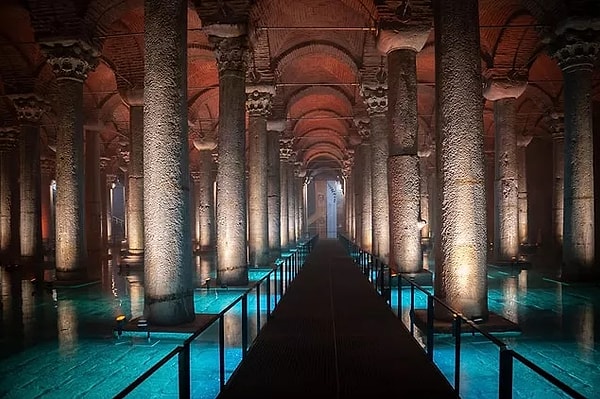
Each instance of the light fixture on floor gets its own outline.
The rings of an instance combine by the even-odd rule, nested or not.
[[[115,317],[117,334],[119,338],[122,334],[123,328],[126,322],[126,316],[121,314],[122,315],[118,315],[116,318]]]

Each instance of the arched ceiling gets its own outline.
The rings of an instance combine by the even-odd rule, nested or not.
[[[375,37],[378,28],[398,17],[406,2],[394,0],[299,0],[284,3],[280,0],[191,0],[188,12],[188,111],[191,138],[216,134],[219,115],[218,73],[214,53],[202,26],[217,22],[248,23],[251,50],[249,68],[258,71],[263,83],[276,86],[276,94],[273,100],[272,119],[288,119],[286,135],[294,137],[293,147],[298,161],[316,177],[322,178],[340,175],[344,160],[360,140],[352,119],[366,116],[365,104],[360,94],[360,84],[372,80],[381,67],[385,68],[385,58],[376,50]],[[35,92],[51,100],[56,91],[53,74],[38,43],[45,41],[77,37],[91,42],[100,48],[103,57],[84,83],[84,120],[105,124],[102,139],[109,157],[115,158],[128,129],[128,108],[121,102],[120,93],[128,89],[144,87],[144,0],[4,0],[0,6],[0,88],[2,95]],[[528,77],[528,86],[517,102],[517,131],[524,135],[548,137],[545,114],[562,109],[562,73],[556,62],[547,53],[544,38],[564,17],[581,15],[598,17],[599,10],[594,0],[479,0],[482,71],[520,71]],[[418,100],[420,148],[432,144],[435,125],[435,46],[433,30],[417,59]],[[486,100],[484,117],[487,151],[493,150],[493,104]],[[3,127],[17,123],[10,101],[5,97],[0,103],[0,115]],[[431,0],[410,0],[413,16],[406,23],[414,23],[415,16],[431,13]],[[44,142],[54,142],[53,111],[43,118],[42,126]],[[597,67],[593,79],[593,99],[600,99],[600,74]]]

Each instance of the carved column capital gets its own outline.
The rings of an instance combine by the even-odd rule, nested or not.
[[[517,146],[520,147],[524,148],[528,146],[532,140],[533,136],[527,135],[517,135]]]
[[[248,51],[247,36],[244,35],[240,36],[228,37],[209,35],[209,41],[213,44],[219,72],[234,71],[245,73],[248,62]]]
[[[47,55],[47,61],[51,66],[58,79],[69,79],[83,82],[87,77],[88,73],[97,66],[100,54],[99,51],[86,42],[79,40],[63,40],[65,41],[47,42],[40,43],[41,50]]]
[[[5,153],[12,151],[18,148],[19,143],[19,139],[18,137],[19,133],[19,129],[16,127],[0,127],[0,152]]]
[[[564,124],[564,113],[560,112],[550,112],[543,117],[548,126],[551,134],[552,138],[557,140],[560,139],[564,139],[564,133],[565,129]]]
[[[110,164],[111,160],[111,158],[107,157],[100,157],[99,160],[99,166],[101,171],[106,171]]]
[[[549,52],[551,56],[557,60],[558,64],[563,71],[580,70],[588,70],[592,72],[597,55],[600,51],[600,18],[593,18],[571,17],[560,22],[557,26],[551,38],[545,40],[549,42]]]
[[[504,70],[492,68],[485,71],[484,76],[484,80],[483,95],[487,100],[494,101],[507,98],[518,98],[526,89],[528,81],[528,74],[526,71],[510,70]]]
[[[362,142],[364,142],[369,139],[370,133],[370,127],[369,122],[370,122],[368,118],[354,118],[354,122],[358,130],[358,133],[362,140]]]
[[[250,116],[261,116],[265,117],[271,115],[272,98],[275,94],[275,87],[271,86],[246,86],[246,109]]]
[[[384,29],[380,30],[377,36],[377,47],[379,51],[385,54],[398,50],[411,50],[417,52],[421,51],[425,44],[429,36],[431,30],[431,26],[423,25],[421,26],[413,26],[406,30]]]
[[[293,138],[280,138],[279,143],[280,141],[280,160],[286,161],[290,159],[292,157],[293,149],[292,150],[293,144]]]
[[[388,88],[386,83],[363,83],[360,88],[361,97],[362,96],[370,116],[377,114],[383,114],[387,113],[388,106],[387,91]]]
[[[17,117],[19,121],[23,122],[38,123],[43,114],[50,109],[50,104],[35,94],[20,94],[18,95],[10,95],[8,96],[12,103],[17,113]]]

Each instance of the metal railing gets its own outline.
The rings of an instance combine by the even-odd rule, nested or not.
[[[410,333],[414,338],[415,314],[415,289],[425,294],[427,299],[427,307],[425,351],[429,360],[433,362],[434,356],[434,307],[441,306],[452,316],[452,335],[455,341],[454,384],[453,388],[456,394],[460,394],[461,344],[461,335],[464,331],[462,325],[468,325],[471,329],[471,333],[478,332],[499,349],[499,369],[498,391],[500,399],[511,399],[513,395],[513,367],[515,359],[572,398],[585,399],[585,396],[581,394],[551,374],[512,349],[504,342],[479,327],[476,322],[466,317],[448,305],[425,288],[400,273],[393,275],[389,267],[372,254],[364,250],[344,236],[339,234],[340,239],[355,262],[368,279],[373,283],[375,289],[392,308],[391,295],[392,279],[396,276],[398,289],[397,312],[398,319],[402,317],[402,303],[401,292],[404,281],[410,285],[410,308],[409,312],[410,324]]]
[[[271,277],[273,277],[274,297],[274,311],[289,285],[299,272],[307,256],[313,248],[319,236],[314,236],[306,241],[300,243],[279,259],[274,268],[270,270],[268,274],[243,291],[242,295],[217,314],[213,315],[213,319],[194,332],[182,343],[162,358],[116,395],[113,397],[117,399],[124,398],[176,356],[178,357],[178,382],[179,398],[191,398],[191,344],[204,332],[218,321],[219,325],[219,389],[222,390],[226,383],[225,366],[225,335],[224,320],[225,314],[241,302],[242,312],[242,323],[241,327],[242,343],[242,361],[246,356],[247,352],[251,345],[248,341],[248,295],[256,289],[256,310],[257,336],[261,328],[261,303],[260,286],[266,281],[266,301],[267,321],[271,316]]]

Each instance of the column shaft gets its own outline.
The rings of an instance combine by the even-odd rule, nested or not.
[[[372,196],[371,173],[371,169],[372,165],[371,160],[371,144],[363,142],[361,145],[361,150],[363,169],[361,173],[362,179],[362,188],[361,205],[362,209],[361,238],[361,245],[363,249],[369,252],[373,251],[372,244],[373,237],[372,220]]]
[[[388,167],[387,162],[389,155],[388,128],[387,117],[385,113],[378,113],[371,115],[371,164],[372,204],[373,250],[374,254],[382,259],[385,263],[389,263],[390,233],[390,224],[389,215],[390,205],[388,193]]]
[[[281,249],[281,195],[280,160],[279,139],[280,131],[270,130],[267,133],[267,181],[268,211],[268,237],[270,256],[272,260],[279,256]]]
[[[130,105],[130,150],[128,170],[127,231],[128,256],[138,257],[144,253],[144,146],[143,142],[144,138],[144,107],[139,105]]]
[[[198,177],[196,181],[196,196],[197,208],[196,206],[197,223],[199,230],[199,235],[197,236],[199,251],[208,251],[214,249],[215,239],[214,214],[213,167],[213,160],[210,150],[201,150],[199,158],[199,166]]]
[[[289,210],[288,201],[288,163],[286,158],[280,158],[280,187],[281,191],[280,210],[280,214],[281,228],[280,232],[281,246],[282,250],[287,249],[289,246],[290,237],[289,239],[289,221],[288,208]]]
[[[288,176],[287,180],[288,182],[288,231],[289,243],[291,247],[295,247],[296,241],[296,203],[297,199],[296,180],[294,173],[294,163],[288,160],[288,166],[287,170]]]
[[[173,325],[191,321],[195,316],[194,312],[193,291],[194,286],[189,215],[189,176],[187,120],[187,2],[180,0],[147,0],[144,5],[145,35],[144,126],[143,164],[144,168],[144,274],[146,315],[150,324]]]
[[[41,179],[39,125],[24,122],[21,128],[20,165],[20,247],[22,260],[26,262],[38,262],[42,260],[43,253],[41,223]]]
[[[517,149],[518,191],[518,237],[520,243],[529,243],[528,234],[528,206],[527,185],[526,146],[518,145]]]
[[[563,230],[564,198],[564,135],[562,133],[553,135],[552,140],[552,145],[553,161],[552,165],[553,171],[552,212],[553,217],[552,221],[553,233],[556,247],[559,251],[563,245]]]
[[[102,209],[101,205],[100,188],[100,144],[99,131],[86,130],[85,155],[85,199],[86,235],[88,266],[88,273],[96,278],[100,277],[99,273],[100,261],[103,255],[102,251],[101,228]]]
[[[18,142],[16,130],[6,131],[0,131],[0,235],[0,246],[1,264],[8,264],[17,262],[19,251],[19,242],[18,238],[19,230],[19,207],[17,206],[19,198],[18,176],[14,167],[18,160]]]

